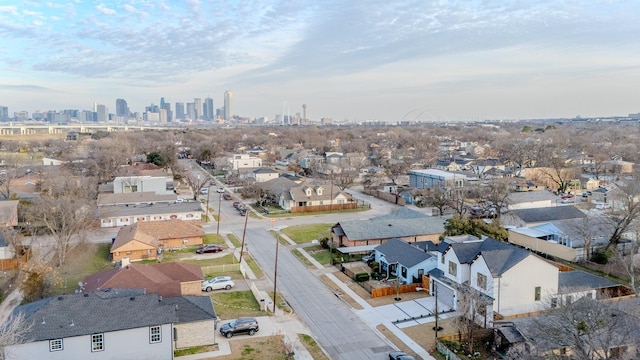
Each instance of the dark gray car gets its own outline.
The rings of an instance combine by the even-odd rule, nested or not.
[[[258,321],[254,318],[239,318],[237,319],[225,324],[220,327],[220,331],[223,336],[230,338],[235,334],[240,333],[246,333],[251,336],[258,332],[259,328]]]

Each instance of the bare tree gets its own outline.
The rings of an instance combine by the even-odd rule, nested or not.
[[[616,247],[622,240],[626,233],[631,232],[633,224],[637,221],[640,214],[640,184],[633,180],[629,181],[621,182],[616,183],[616,187],[612,192],[611,201],[612,205],[608,212],[605,213],[605,217],[614,229],[610,238],[606,249],[608,250],[611,246]]]
[[[594,300],[589,297],[582,297],[576,301],[554,309],[542,315],[532,318],[529,324],[518,325],[528,336],[534,342],[533,346],[538,353],[545,353],[559,349],[568,349],[575,358],[589,360],[628,359],[636,359],[635,355],[625,351],[628,345],[637,345],[640,340],[637,318],[627,313],[620,307],[620,303]]]
[[[197,195],[201,190],[201,189],[205,187],[209,181],[209,177],[201,174],[196,174],[192,172],[188,172],[182,175],[182,179],[186,182],[188,186],[190,186],[194,193],[193,199],[195,200],[197,199]]]
[[[452,207],[452,200],[449,191],[439,188],[432,188],[428,189],[422,189],[418,191],[418,195],[420,198],[419,205],[423,205],[432,207],[437,209],[440,216],[444,215],[446,210]]]
[[[32,225],[45,227],[54,240],[56,261],[58,266],[65,264],[67,252],[72,248],[72,239],[78,235],[81,239],[84,232],[91,224],[94,219],[95,212],[94,208],[96,184],[92,182],[90,178],[79,178],[61,177],[53,179],[48,179],[39,197],[29,204],[27,210],[27,219]]]
[[[383,164],[384,171],[386,176],[391,180],[393,184],[397,184],[396,180],[397,181],[399,177],[406,174],[410,164],[405,161],[401,160],[391,159],[387,159]]]
[[[473,348],[476,334],[482,323],[486,328],[487,320],[487,306],[491,304],[491,299],[480,291],[469,287],[460,287],[458,292],[457,313],[459,314],[455,319],[455,324],[460,334],[464,335],[464,341],[467,345],[467,350],[469,354],[474,354]]]
[[[28,340],[26,334],[30,332],[33,326],[33,322],[26,321],[24,312],[19,312],[11,315],[0,324],[0,360],[6,360],[5,349],[10,346],[24,343]]]

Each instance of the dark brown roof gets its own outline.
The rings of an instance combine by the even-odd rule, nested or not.
[[[147,293],[156,293],[163,296],[181,296],[181,283],[197,281],[202,281],[204,277],[200,266],[192,264],[180,263],[171,263],[145,264],[130,264],[122,268],[118,267],[88,276],[84,281],[83,292],[92,292],[102,290],[109,288],[141,288],[145,289]]]

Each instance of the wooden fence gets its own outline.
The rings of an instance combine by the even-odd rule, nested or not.
[[[368,189],[364,189],[363,192],[366,194],[371,195],[377,198],[399,205],[406,205],[404,198],[396,194],[377,190]]]
[[[9,259],[0,259],[0,271],[11,270],[17,269],[24,264],[26,264],[32,256],[31,249],[27,249],[24,255],[15,258]]]
[[[376,288],[371,289],[371,297],[374,298],[393,295],[407,293],[416,293],[416,288],[420,286],[420,284],[407,284],[405,285],[400,285],[396,288],[395,286],[390,287]]]
[[[336,211],[345,210],[356,209],[358,206],[356,202],[348,202],[350,203],[340,204],[321,205],[305,206],[296,206],[291,208],[291,213],[302,213],[311,212],[332,211]]]

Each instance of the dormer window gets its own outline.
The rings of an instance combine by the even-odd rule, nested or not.
[[[323,189],[322,187],[318,187],[316,191],[317,191],[317,194],[321,196],[322,194],[323,196]]]
[[[310,188],[306,188],[306,189],[305,191],[307,196],[311,196],[312,194],[312,190]]]

